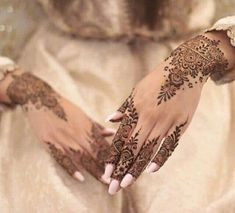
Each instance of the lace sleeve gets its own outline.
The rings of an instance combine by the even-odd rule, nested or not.
[[[235,16],[230,16],[221,19],[216,22],[210,29],[206,30],[206,32],[213,31],[213,30],[220,31],[222,30],[227,32],[227,36],[229,37],[231,45],[235,47]],[[228,83],[234,80],[235,80],[235,69],[232,69],[225,73],[216,73],[212,75],[211,74],[211,79],[217,83],[215,84],[221,84]]]
[[[3,79],[4,81],[5,76],[10,72],[12,72],[17,69],[17,65],[10,59],[9,58],[0,56],[0,84]],[[4,104],[0,103],[0,111],[6,110],[5,109],[10,107],[11,106],[7,106]]]
[[[10,59],[9,58],[0,56],[0,81],[3,80],[6,74],[13,71],[17,68],[16,64]]]

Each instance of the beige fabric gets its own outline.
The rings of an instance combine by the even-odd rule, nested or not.
[[[230,39],[231,45],[235,47],[235,16],[231,16],[229,17],[223,18],[219,20],[208,30],[206,31],[214,31],[212,30],[221,31],[226,31],[227,33],[227,35]],[[231,70],[229,70],[229,71],[222,75],[217,75],[211,76],[212,80],[213,80],[218,84],[222,84],[230,82],[234,80],[235,78],[235,69]]]
[[[71,213],[75,212],[84,213],[128,212],[141,213],[167,213],[171,212],[178,213],[200,212],[221,213],[235,213],[235,163],[234,124],[234,110],[235,90],[234,85],[216,87],[210,80],[204,88],[200,103],[191,125],[183,137],[177,150],[163,168],[157,174],[151,175],[144,174],[133,187],[112,197],[107,194],[107,189],[86,173],[87,182],[81,184],[71,179],[53,160],[38,142],[31,130],[20,108],[15,111],[4,112],[0,125],[0,210],[4,213],[29,213],[33,212],[54,213]],[[168,40],[164,43],[148,41],[133,45],[128,45],[122,42],[86,40],[71,37],[60,33],[49,24],[41,25],[22,53],[19,63],[22,67],[34,73],[52,85],[56,90],[79,106],[99,122],[103,123],[106,116],[116,110],[135,84],[149,70],[153,70],[159,62],[165,58],[171,49],[172,41]],[[205,13],[205,19],[203,23],[209,23],[212,16]],[[198,11],[191,20],[197,20],[196,17],[202,14]],[[213,13],[213,6],[209,11]]]

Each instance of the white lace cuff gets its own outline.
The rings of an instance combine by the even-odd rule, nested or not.
[[[0,81],[2,81],[9,72],[13,72],[16,68],[17,70],[17,65],[10,59],[9,58],[0,56]],[[4,111],[6,108],[10,108],[4,104],[0,103],[0,111]]]
[[[6,74],[13,71],[17,68],[16,64],[10,59],[9,58],[0,56],[0,81],[3,80]]]
[[[220,19],[209,29],[205,32],[214,31],[212,30],[221,31],[222,30],[227,32],[227,36],[230,38],[230,42],[233,47],[235,47],[235,16],[231,16]],[[235,69],[232,69],[225,73],[216,73],[213,75],[211,75],[211,79],[217,83],[215,84],[221,84],[228,83],[234,80],[235,80]]]

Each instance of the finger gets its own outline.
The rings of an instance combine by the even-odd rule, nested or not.
[[[130,97],[128,107],[126,111],[126,114],[123,116],[122,121],[116,134],[113,140],[113,142],[110,148],[109,155],[107,160],[107,164],[116,165],[119,160],[122,148],[126,142],[127,142],[129,137],[134,129],[138,121],[138,114],[136,109],[134,103],[133,97]],[[110,165],[107,169],[107,171],[109,167],[110,168],[112,167]],[[111,172],[105,172],[106,174]],[[111,176],[107,177],[108,178]]]
[[[141,123],[138,123],[134,131],[128,141],[124,146],[121,153],[120,159],[112,175],[112,178],[117,180],[119,181],[123,180],[122,179],[130,168],[135,160],[135,159],[139,152],[142,145],[146,139],[147,135],[148,137],[148,132],[144,131],[141,131]]]
[[[108,121],[113,122],[120,122],[123,116],[123,113],[122,113],[118,111],[116,112],[115,112],[107,117],[105,120],[105,122],[110,122]]]
[[[111,128],[107,128],[103,129],[101,133],[102,135],[102,136],[106,137],[113,136],[116,132],[116,130]]]
[[[50,152],[54,159],[58,162],[61,167],[65,169],[68,174],[74,177],[81,182],[85,180],[84,176],[82,174],[79,170],[78,168],[73,162],[70,157],[65,154],[62,150],[62,149],[57,148],[55,145],[49,142],[46,142],[47,146],[48,145]]]
[[[132,92],[130,95],[124,102],[118,110],[114,113],[108,116],[106,120],[104,121],[107,122],[109,121],[114,122],[120,122],[122,120],[123,116],[127,109],[129,105],[130,98],[132,97]]]
[[[171,155],[173,151],[174,151],[178,144],[178,142],[181,136],[186,128],[187,120],[185,122],[180,124],[181,125],[177,125],[170,130],[169,133],[164,140],[159,150],[156,155],[153,159],[148,169],[148,172],[155,172],[159,170],[164,164]]]
[[[128,171],[128,173],[126,174],[121,182],[120,186],[123,188],[124,188],[130,185],[139,177],[150,161],[152,156],[154,152],[154,148],[156,147],[160,140],[160,136],[157,137],[152,139],[153,140],[148,139],[141,148],[139,153],[135,161],[131,167]]]
[[[117,163],[119,159],[122,148],[127,141],[132,132],[135,127],[135,124],[133,123],[131,118],[126,115],[123,118],[121,123],[111,145],[106,162],[105,172],[103,176],[102,176],[105,181],[110,181],[110,178],[115,166]]]
[[[100,181],[101,179],[101,175],[103,174],[104,168],[101,167],[101,166],[92,156],[83,146],[82,149],[83,150],[78,150],[70,149],[70,153],[73,153],[69,155],[73,156],[70,158],[78,165],[84,169],[88,172],[94,177],[98,180]]]
[[[166,122],[166,123],[161,122],[160,125],[161,126],[155,125],[153,129],[150,130],[151,132],[145,141],[140,150],[135,160],[135,161],[131,167],[128,171],[128,172],[124,177],[121,183],[121,187],[124,188],[134,183],[144,170],[150,162],[151,160],[154,156],[158,148],[163,137],[164,137],[168,130],[170,125],[169,125],[167,121]]]

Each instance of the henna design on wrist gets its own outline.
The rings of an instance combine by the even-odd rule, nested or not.
[[[59,164],[60,165],[66,170],[69,175],[73,176],[74,173],[78,170],[77,168],[70,158],[63,153],[62,150],[59,149],[55,147],[56,146],[49,142],[45,142],[48,144],[49,148],[50,151],[52,156]]]
[[[187,121],[186,121],[178,126],[176,126],[174,131],[173,132],[173,133],[166,137],[161,146],[161,147],[157,153],[157,154],[152,161],[153,162],[154,162],[160,167],[164,166],[163,165],[171,155],[173,151],[174,151],[178,144],[179,139],[181,135],[182,129],[187,123]]]
[[[138,137],[140,132],[140,128],[135,134],[134,136],[131,136],[127,144],[123,147],[121,155],[120,160],[117,165],[112,175],[112,178],[119,180],[121,180],[124,176],[128,170],[131,166],[135,159],[135,154],[137,147],[138,141]]]
[[[111,146],[109,151],[109,155],[107,160],[106,163],[115,164],[119,161],[120,153],[121,155],[122,148],[127,140],[128,140],[129,135],[134,126],[137,124],[138,118],[138,114],[136,109],[134,105],[133,95],[131,94],[128,98],[128,100],[126,104],[127,105],[126,110],[127,111],[126,113],[123,117],[121,123],[117,132],[113,140],[113,142]]]
[[[28,109],[27,105],[30,104],[30,103],[34,105],[37,110],[42,109],[43,107],[49,110],[50,110],[57,116],[65,121],[67,121],[67,117],[65,112],[63,108],[58,101],[60,97],[49,85],[40,79],[33,75],[29,73],[24,73],[20,75],[12,75],[13,80],[10,84],[7,89],[7,94],[13,104],[17,105],[18,104],[25,107],[24,108],[25,110],[29,110]]]
[[[177,91],[181,89],[184,90],[186,85],[191,89],[195,84],[204,82],[211,74],[225,72],[228,68],[228,62],[223,53],[219,48],[220,40],[216,41],[208,38],[202,35],[199,35],[176,48],[166,60],[170,60],[169,66],[165,66],[164,70],[167,74],[165,83],[161,87],[160,91],[157,98],[158,105],[169,100],[176,95]]]
[[[135,178],[137,179],[141,174],[146,167],[150,161],[153,154],[154,148],[158,143],[160,136],[156,137],[158,138],[153,138],[152,140],[148,140],[141,148],[141,149],[133,165],[129,171],[127,172],[130,174]]]

